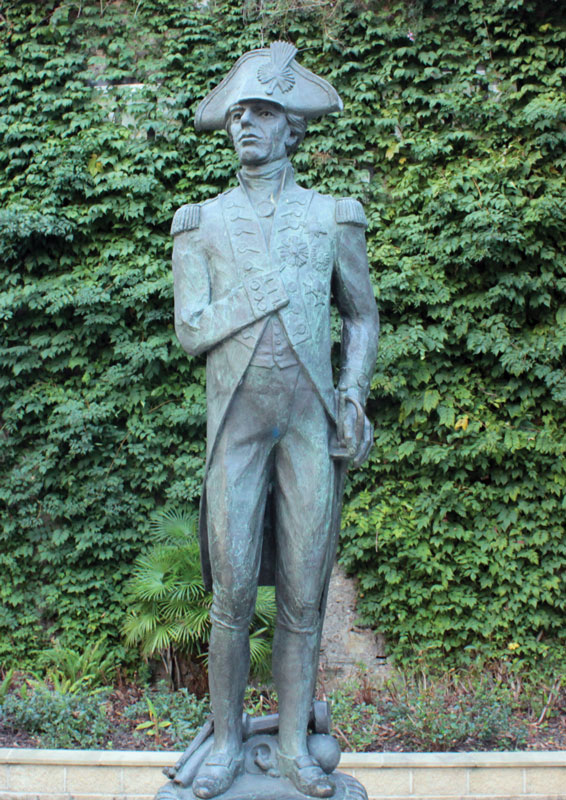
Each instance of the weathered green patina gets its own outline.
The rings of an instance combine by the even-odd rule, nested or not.
[[[363,412],[376,355],[379,321],[369,277],[364,234],[366,222],[362,206],[355,199],[328,197],[297,186],[288,157],[301,142],[307,118],[341,109],[340,99],[330,84],[297,65],[294,46],[276,42],[271,48],[245,53],[222,83],[201,103],[196,116],[196,126],[204,130],[227,126],[240,160],[239,186],[202,204],[182,206],[173,219],[176,332],[183,347],[191,354],[207,353],[208,445],[200,524],[203,573],[213,592],[209,674],[214,717],[214,744],[192,783],[193,794],[204,799],[225,793],[244,768],[242,704],[249,666],[248,629],[259,581],[276,585],[278,612],[274,645],[274,676],[279,695],[278,750],[275,768],[302,794],[326,798],[336,792],[336,783],[308,751],[307,730],[315,682],[327,586],[335,552],[345,468],[366,458],[372,439],[372,427]],[[330,304],[334,302],[343,321],[341,368],[338,390],[334,388],[331,364]]]

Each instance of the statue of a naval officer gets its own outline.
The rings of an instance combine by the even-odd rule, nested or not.
[[[376,356],[378,316],[368,272],[364,231],[367,224],[362,206],[352,198],[335,199],[297,186],[289,158],[303,139],[307,120],[343,108],[334,87],[295,62],[295,46],[281,42],[244,54],[221,83],[199,105],[195,122],[197,130],[227,129],[241,164],[238,187],[199,204],[182,206],[176,213],[172,224],[176,331],[183,348],[192,355],[207,352],[208,449],[200,518],[201,547],[205,581],[213,590],[209,672],[215,743],[191,783],[194,796],[207,799],[225,793],[244,769],[242,707],[249,666],[248,630],[259,582],[275,584],[278,610],[273,651],[273,670],[279,701],[277,769],[301,794],[325,798],[335,793],[335,781],[308,751],[307,728],[315,684],[327,587],[335,554],[345,464],[360,464],[371,447],[372,429],[363,411]],[[339,388],[335,390],[331,368],[330,307],[332,297],[343,323]]]

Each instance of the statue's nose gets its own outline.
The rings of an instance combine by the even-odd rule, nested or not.
[[[248,109],[245,109],[240,119],[240,124],[243,126],[248,126],[251,124],[253,116],[252,113],[251,109],[247,108]]]

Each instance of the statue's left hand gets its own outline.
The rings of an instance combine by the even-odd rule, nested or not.
[[[358,467],[367,459],[373,443],[373,427],[358,401],[346,396],[343,402],[339,404],[337,426],[339,443],[345,447],[353,467]]]

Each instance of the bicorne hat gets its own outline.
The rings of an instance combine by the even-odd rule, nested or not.
[[[287,112],[298,114],[308,119],[318,117],[330,112],[342,110],[343,104],[336,90],[326,81],[298,64],[295,60],[297,49],[294,45],[282,42],[273,42],[270,47],[250,51],[241,56],[221,83],[210,92],[198,106],[195,117],[196,130],[212,130],[224,128],[227,111],[238,102],[254,100],[265,100],[278,104]]]

